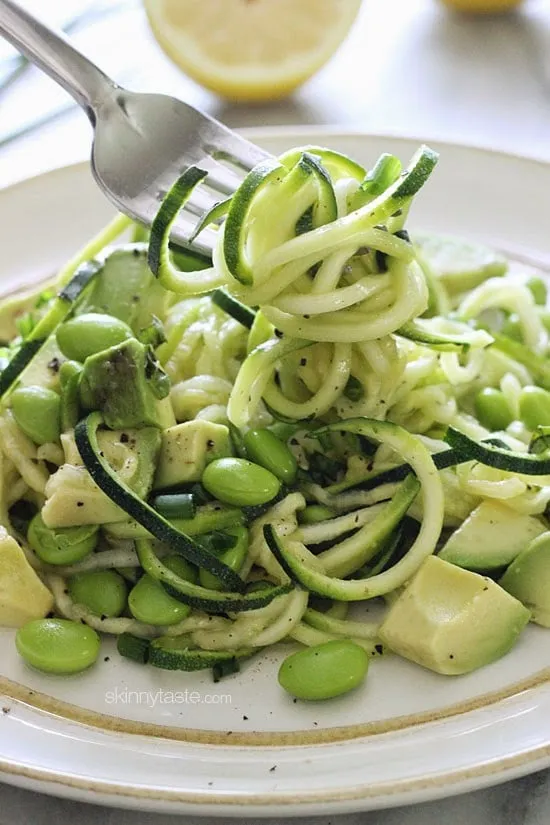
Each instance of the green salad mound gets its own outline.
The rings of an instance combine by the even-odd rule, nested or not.
[[[530,620],[550,627],[550,533],[545,516],[550,499],[550,315],[545,277],[475,243],[405,228],[412,203],[439,161],[432,149],[422,146],[405,169],[393,155],[384,155],[368,170],[333,149],[301,147],[254,168],[231,198],[202,217],[196,235],[208,229],[214,240],[211,260],[170,243],[171,227],[206,173],[193,166],[169,191],[149,232],[119,216],[44,289],[5,300],[0,309],[3,344],[0,354],[0,624],[17,628],[16,647],[26,663],[46,672],[75,673],[94,664],[103,635],[114,635],[121,656],[160,668],[189,671],[211,668],[217,681],[284,640],[302,646],[282,663],[278,680],[289,694],[305,700],[332,698],[362,685],[371,659],[389,651],[443,675],[463,675],[508,653]],[[373,599],[380,607],[365,618]]]

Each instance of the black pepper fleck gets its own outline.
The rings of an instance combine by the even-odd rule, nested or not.
[[[277,765],[273,765],[269,770],[269,772],[275,772],[277,768]]]
[[[77,504],[77,507],[82,507],[84,506],[84,502],[80,501],[79,501],[75,504]]]

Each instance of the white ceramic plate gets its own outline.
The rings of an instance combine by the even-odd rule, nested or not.
[[[356,810],[409,803],[487,785],[550,765],[550,671],[548,666],[549,632],[531,626],[511,655],[467,677],[443,678],[393,657],[374,662],[365,687],[346,697],[322,704],[296,704],[279,689],[275,677],[278,655],[272,653],[257,659],[239,675],[213,686],[209,674],[173,674],[122,661],[107,643],[99,664],[90,672],[70,678],[47,677],[27,669],[16,656],[12,632],[0,631],[0,695],[0,777],[8,782],[79,799],[144,809],[245,816],[306,814]],[[526,159],[450,145],[441,145],[441,163],[429,186],[420,195],[409,225],[482,239],[520,257],[548,266],[550,262],[550,166]],[[85,165],[55,171],[0,192],[0,225],[3,234],[0,273],[3,288],[12,288],[50,273],[111,216],[110,208],[95,187]],[[276,154],[295,144],[320,143],[340,149],[368,165],[384,150],[407,158],[417,146],[417,141],[332,132],[282,130],[254,134],[258,141]]]

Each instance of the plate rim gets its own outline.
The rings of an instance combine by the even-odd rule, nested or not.
[[[437,777],[406,779],[372,785],[368,783],[348,790],[316,790],[287,793],[283,798],[275,792],[254,795],[218,794],[214,791],[198,792],[133,787],[126,785],[65,775],[49,769],[17,765],[0,759],[0,775],[10,779],[14,783],[56,795],[72,796],[78,799],[128,807],[146,804],[151,810],[178,810],[182,812],[220,815],[224,812],[234,815],[240,811],[244,815],[273,815],[278,807],[285,815],[302,815],[308,812],[313,799],[324,806],[323,810],[348,811],[402,804],[442,797],[493,784],[497,781],[505,781],[550,766],[550,739],[548,744],[532,747],[523,752],[504,756],[474,767],[451,770]],[[524,153],[492,148],[463,140],[453,141],[435,136],[431,138],[393,132],[375,132],[360,128],[343,129],[336,126],[304,125],[249,127],[237,131],[251,140],[281,139],[292,136],[293,141],[314,136],[328,140],[368,138],[374,140],[389,140],[420,144],[433,142],[442,148],[469,151],[550,168],[550,160]],[[43,180],[47,186],[54,186],[57,176],[78,174],[90,165],[85,159],[67,165],[57,164],[29,177],[17,179],[0,188],[0,198],[9,197],[14,190],[21,192]],[[543,685],[529,687],[529,692],[537,692]],[[320,747],[319,743],[306,743],[303,747]],[[342,741],[343,746],[352,739],[348,738]],[[78,724],[94,729],[94,725]],[[154,803],[164,803],[161,809]]]

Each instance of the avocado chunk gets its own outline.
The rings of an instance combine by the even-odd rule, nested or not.
[[[154,317],[163,319],[167,312],[170,293],[161,286],[147,265],[147,244],[129,244],[111,252],[105,259],[100,273],[86,297],[78,307],[77,315],[91,312],[104,313],[115,317],[127,323],[136,335],[151,324]]]
[[[478,572],[488,572],[505,567],[528,546],[531,541],[547,529],[541,520],[535,516],[523,515],[498,502],[488,500],[484,500],[468,517],[458,529],[454,531],[438,555],[442,559],[463,568]]]
[[[153,426],[162,427],[163,421],[158,401],[168,396],[170,389],[170,380],[156,359],[151,349],[134,339],[133,338],[88,357],[85,362],[80,381],[80,393],[82,406],[89,410],[100,410],[103,414],[105,422],[110,429]]]
[[[162,434],[162,442],[154,485],[154,489],[166,489],[183,483],[200,481],[207,464],[216,459],[232,455],[231,442],[228,428],[224,425],[198,419],[167,428]]]
[[[99,430],[97,434],[99,447],[106,460],[120,478],[141,498],[146,498],[152,488],[153,479],[161,445],[161,433],[157,428],[150,427],[141,429],[109,430]],[[61,440],[65,456],[66,463],[78,466],[83,464],[74,439],[74,434],[70,432],[62,435]]]
[[[127,514],[99,489],[85,468],[76,447],[72,433],[66,433],[61,436],[66,462],[49,479],[46,486],[46,501],[42,509],[42,517],[47,527],[54,528],[96,524],[105,524],[127,520]],[[146,498],[151,490],[161,439],[160,431],[156,428],[144,428],[113,431],[102,430],[98,432],[99,446],[107,461],[125,483],[142,498]]]
[[[550,532],[545,532],[529,544],[516,558],[508,568],[499,581],[500,586],[524,604],[532,613],[532,621],[545,627],[550,627]]]
[[[0,627],[19,627],[34,619],[44,618],[53,608],[54,600],[51,593],[38,576],[27,560],[23,551],[14,538],[10,536],[5,528],[0,525]]]
[[[414,244],[423,260],[436,278],[442,282],[450,294],[455,295],[474,288],[489,278],[504,276],[508,270],[508,263],[505,257],[492,249],[476,242],[471,242],[451,236],[429,233],[415,233]]]
[[[452,565],[435,556],[430,556],[425,561],[403,592],[393,604],[379,630],[379,638],[392,651],[435,672],[448,675],[464,674],[491,663],[504,655],[511,649],[530,618],[530,612],[519,601],[490,579]]]

